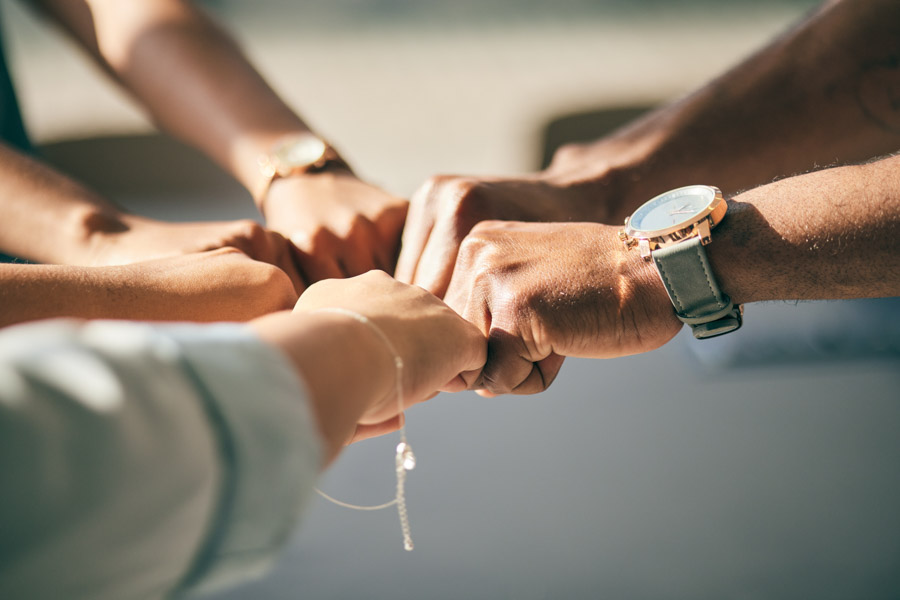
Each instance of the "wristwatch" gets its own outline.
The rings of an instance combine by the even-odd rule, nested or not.
[[[258,159],[259,168],[266,180],[258,198],[264,198],[273,181],[278,178],[298,174],[321,172],[331,167],[349,168],[334,149],[326,142],[312,133],[306,132],[289,136],[282,139],[274,146],[268,154],[260,155]]]
[[[704,248],[711,240],[711,230],[723,220],[727,210],[727,204],[720,190],[714,186],[692,185],[668,191],[647,201],[625,220],[625,227],[618,235],[628,249],[638,248],[643,258],[654,263],[679,319],[691,326],[695,339],[709,338],[735,331],[741,327],[743,307],[734,305],[729,297],[719,287],[713,274]]]

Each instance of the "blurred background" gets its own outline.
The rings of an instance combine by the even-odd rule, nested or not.
[[[747,308],[744,329],[723,339],[695,343],[687,333],[653,354],[605,361],[568,360],[553,388],[540,396],[482,399],[472,394],[444,395],[408,414],[408,437],[419,458],[408,480],[408,500],[415,552],[403,552],[396,512],[356,513],[317,500],[272,574],[216,598],[522,599],[591,598],[641,599],[900,598],[900,319],[896,300],[881,301],[754,305]],[[335,0],[324,2],[218,0],[202,3],[232,31],[273,86],[365,176],[399,195],[409,195],[432,173],[497,174],[535,170],[560,142],[591,136],[700,85],[770,39],[818,3],[811,0],[776,1],[614,0]],[[172,220],[258,217],[246,193],[196,153],[156,134],[144,116],[57,32],[10,0],[0,0],[11,69],[30,133],[50,160],[136,212]],[[362,443],[349,450],[321,482],[324,490],[349,503],[380,503],[393,496],[393,438]]]

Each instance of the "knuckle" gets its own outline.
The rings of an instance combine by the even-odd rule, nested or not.
[[[470,235],[474,234],[477,235],[487,235],[503,227],[504,222],[499,220],[483,220],[474,225],[471,230]]]
[[[263,265],[266,269],[262,276],[261,287],[265,290],[267,299],[272,303],[271,310],[278,310],[290,308],[296,299],[296,294],[294,286],[289,277],[284,271],[276,267],[269,265]]]
[[[472,257],[476,257],[488,251],[494,244],[493,237],[489,229],[481,228],[471,230],[460,244],[459,252],[461,256]]]
[[[242,219],[234,222],[234,229],[237,234],[247,238],[253,238],[258,236],[263,233],[264,229],[259,223],[250,219]]]
[[[445,191],[442,197],[446,210],[456,213],[468,213],[478,206],[479,202],[481,185],[475,180],[470,178],[457,178],[445,185]]]
[[[414,200],[422,201],[430,203],[437,202],[444,206],[456,207],[470,200],[480,186],[477,179],[470,177],[464,177],[452,175],[438,175],[431,177],[422,185],[414,196]]]
[[[585,154],[587,145],[584,143],[573,142],[561,145],[553,155],[553,162],[557,163],[578,160]]]
[[[325,227],[319,227],[309,235],[307,239],[309,244],[310,249],[314,254],[317,253],[332,249],[335,246],[337,239],[336,235],[329,229]]]
[[[364,215],[357,213],[350,219],[348,229],[348,237],[354,237],[364,233],[373,232],[375,231],[375,225],[369,218]]]
[[[235,256],[246,257],[246,254],[239,249],[232,246],[224,246],[208,252],[210,256],[235,257]]]
[[[502,240],[495,235],[491,228],[483,228],[471,232],[465,237],[460,245],[456,266],[488,274],[496,274],[503,271],[503,265],[507,262],[507,254]]]
[[[375,269],[372,269],[358,276],[362,281],[369,282],[373,284],[382,284],[393,281],[392,277],[383,271]]]

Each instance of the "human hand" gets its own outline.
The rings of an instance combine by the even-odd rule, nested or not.
[[[357,178],[350,171],[336,170],[279,178],[273,181],[262,204],[267,226],[289,238],[299,251],[298,262],[309,284],[324,279],[355,276],[373,269],[393,272],[402,228],[406,216],[407,202]]]
[[[538,174],[515,179],[436,176],[427,181],[412,197],[396,273],[399,280],[419,285],[442,298],[446,291],[462,240],[477,223],[484,220],[551,221],[594,220],[597,215],[595,202],[586,185]]]
[[[288,309],[295,303],[297,295],[291,281],[283,271],[269,264],[253,260],[234,248],[223,248],[215,250],[123,265],[99,268],[104,293],[101,298],[107,306],[96,309],[97,316],[105,318],[124,318],[142,320],[177,320],[205,322],[222,321],[245,321],[276,311]]]
[[[552,383],[566,356],[605,358],[649,351],[668,342],[682,327],[652,264],[643,261],[637,251],[627,251],[618,238],[616,227],[585,223],[529,223],[488,221],[478,224],[463,241],[446,297],[447,304],[477,326],[488,339],[488,356],[479,384],[490,394],[509,393],[525,394],[543,391]]]
[[[301,296],[294,309],[294,313],[307,314],[320,309],[341,308],[364,315],[390,340],[403,362],[403,385],[405,406],[426,400],[440,391],[456,392],[469,388],[475,381],[485,360],[486,342],[482,334],[436,297],[420,288],[401,283],[380,271],[371,271],[363,275],[344,280],[330,279],[314,284]],[[399,427],[397,400],[394,393],[390,392],[370,405],[359,421],[360,425],[377,426],[386,422]],[[378,340],[379,353],[387,355],[387,348]],[[393,360],[386,362],[388,369],[393,369]]]
[[[133,215],[120,215],[110,222],[101,225],[92,237],[91,246],[85,262],[90,266],[121,265],[149,260],[195,254],[223,248],[237,249],[251,259],[278,267],[286,274],[298,295],[305,287],[306,283],[298,268],[296,253],[291,244],[277,232],[271,231],[251,220],[208,222],[165,222]]]

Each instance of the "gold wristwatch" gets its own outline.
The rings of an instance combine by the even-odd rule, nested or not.
[[[289,136],[282,139],[277,143],[268,154],[259,155],[258,164],[261,172],[266,179],[265,183],[259,194],[259,200],[263,199],[272,183],[275,179],[292,175],[318,172],[335,167],[350,169],[334,149],[326,142],[312,133],[306,132]]]
[[[733,304],[729,296],[722,292],[711,269],[704,246],[710,243],[712,229],[721,222],[727,212],[727,204],[720,190],[714,186],[692,185],[671,190],[649,200],[625,220],[625,228],[618,234],[627,249],[638,248],[644,260],[654,263],[679,319],[691,326],[694,336],[700,339],[713,337],[737,330],[742,324],[742,306]]]

